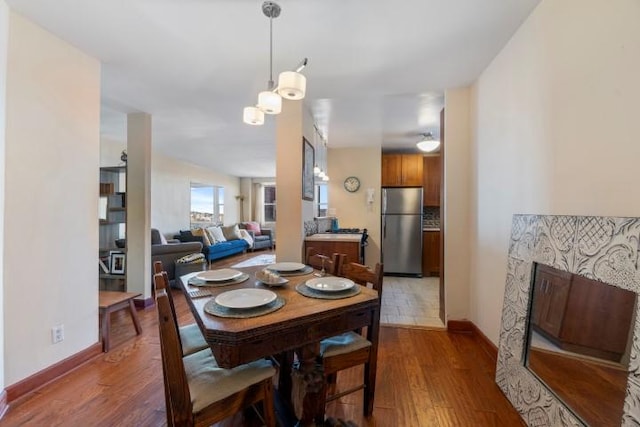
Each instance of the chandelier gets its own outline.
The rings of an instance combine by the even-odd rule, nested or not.
[[[262,10],[265,16],[269,18],[270,31],[269,44],[270,42],[269,63],[270,72],[267,86],[267,90],[263,91],[258,94],[258,101],[256,105],[245,107],[243,111],[243,119],[244,123],[252,125],[260,125],[264,124],[264,114],[270,114],[274,115],[280,113],[282,108],[282,98],[293,100],[300,100],[304,98],[306,89],[306,77],[299,72],[307,65],[308,59],[304,58],[298,67],[293,71],[284,71],[279,74],[278,85],[275,86],[273,78],[273,19],[278,17],[281,12],[281,8],[277,3],[270,1],[265,1],[262,6]]]

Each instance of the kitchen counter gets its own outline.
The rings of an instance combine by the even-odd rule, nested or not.
[[[438,228],[426,227],[421,230],[424,232],[429,232],[440,231],[440,228]]]
[[[324,242],[357,242],[359,243],[362,238],[362,233],[347,234],[327,233],[318,233],[320,234],[315,234],[305,237],[305,241],[311,242],[315,241]]]

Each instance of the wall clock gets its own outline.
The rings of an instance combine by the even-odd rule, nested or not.
[[[359,189],[360,185],[360,182],[358,178],[354,176],[350,176],[345,179],[344,183],[344,187],[347,191],[351,192],[355,192]]]

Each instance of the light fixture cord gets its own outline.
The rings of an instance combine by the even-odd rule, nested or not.
[[[269,62],[270,72],[268,85],[268,89],[271,90],[273,89],[274,85],[272,69],[273,68],[272,64],[273,50],[273,30],[272,26],[273,18],[273,11],[269,14],[270,26],[270,58]]]

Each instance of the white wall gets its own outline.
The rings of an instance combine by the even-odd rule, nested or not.
[[[100,71],[99,62],[14,13],[10,13],[7,67],[6,122],[4,293],[5,351],[4,367],[5,383],[10,385],[98,342],[98,196]],[[65,324],[65,338],[62,343],[51,344],[51,328],[58,324]]]
[[[4,0],[0,0],[0,314],[4,313],[2,307],[4,307],[4,237],[5,177],[5,133],[6,129],[5,125],[6,105],[6,78],[8,47],[8,36],[9,10]],[[4,368],[4,351],[0,351],[0,391],[4,390],[5,381]],[[4,348],[4,316],[0,315],[0,348]]]
[[[640,155],[638,104],[640,97],[640,2],[633,0],[606,2],[595,0],[543,0],[478,80],[473,91],[472,106],[475,137],[473,159],[478,173],[473,179],[472,200],[476,200],[469,213],[477,222],[475,233],[470,236],[471,251],[477,262],[471,272],[473,322],[496,344],[498,340],[511,218],[514,213],[640,216],[640,198],[636,196]]]
[[[367,148],[333,148],[328,150],[328,174],[330,178],[328,186],[329,208],[335,208],[340,227],[345,228],[367,228],[369,235],[369,243],[365,250],[365,263],[370,266],[374,266],[380,259],[380,220],[381,152],[380,147],[369,147]],[[351,193],[345,190],[343,184],[347,176],[357,176],[360,181],[360,188],[356,193]],[[373,204],[367,204],[366,199],[366,192],[367,188],[373,188],[375,192]]]
[[[232,224],[239,221],[239,203],[234,197],[240,194],[240,179],[168,157],[154,151],[152,155],[151,188],[151,226],[160,230],[168,239],[180,230],[190,229],[190,182],[220,186],[224,187],[225,193],[225,224]]]

